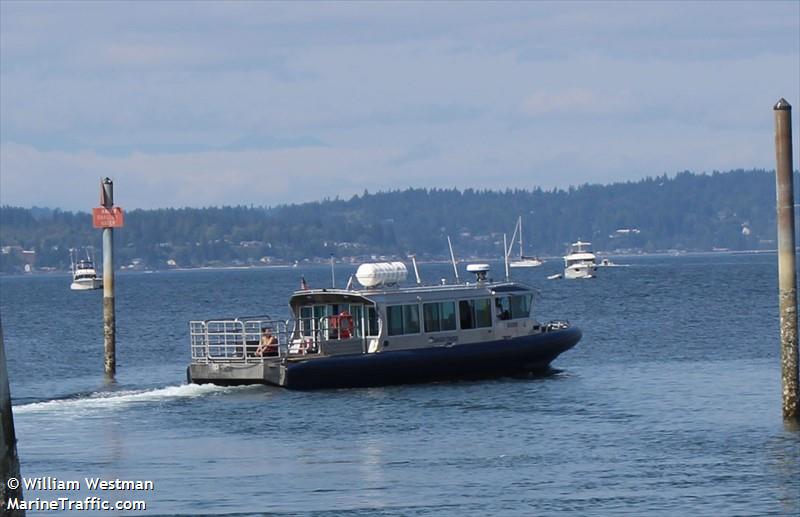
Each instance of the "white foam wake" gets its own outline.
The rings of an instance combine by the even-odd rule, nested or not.
[[[13,408],[14,413],[29,413],[46,411],[99,409],[115,407],[133,403],[148,402],[158,402],[172,399],[191,398],[229,391],[236,388],[216,386],[212,384],[199,385],[195,384],[180,385],[148,390],[140,390],[97,392],[84,397],[52,400],[19,405]]]

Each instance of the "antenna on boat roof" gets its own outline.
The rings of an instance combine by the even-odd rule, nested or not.
[[[416,279],[416,283],[419,285],[422,283],[421,280],[418,269],[415,257],[415,255],[413,254],[408,256],[412,259],[412,263]]]
[[[346,286],[346,290],[351,290],[351,289],[353,285],[353,275],[350,275],[348,282]]]
[[[448,234],[447,238],[450,254],[455,276],[456,284],[460,283],[457,266],[450,237]]]
[[[335,289],[335,280],[334,259],[334,255],[332,252],[330,255],[331,276],[332,282],[331,287]]]
[[[509,265],[508,256],[509,256],[507,244],[507,237],[505,233],[503,234],[504,256],[505,276],[505,280],[508,281],[509,279]]]

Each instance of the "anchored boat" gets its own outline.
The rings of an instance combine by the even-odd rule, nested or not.
[[[590,278],[594,278],[597,270],[596,257],[590,250],[591,243],[579,240],[571,245],[570,253],[564,257],[565,263],[564,278],[569,279]]]
[[[351,280],[346,289],[302,289],[293,293],[289,302],[292,318],[286,321],[260,317],[195,321],[190,322],[191,360],[187,373],[189,382],[228,385],[262,383],[298,389],[375,386],[447,379],[499,376],[546,369],[557,356],[575,345],[581,339],[581,331],[564,321],[538,322],[532,313],[533,288],[520,283],[508,281],[495,282],[487,278],[489,265],[469,265],[467,270],[476,274],[476,282],[455,284],[400,286],[408,274],[403,262],[361,264],[355,276],[363,288],[355,289]],[[275,342],[273,347],[263,347],[265,333]]]
[[[73,279],[69,289],[74,290],[91,290],[98,289],[103,287],[103,280],[97,276],[94,264],[88,249],[86,251],[86,259],[79,259],[75,249],[70,249],[71,269]]]
[[[524,256],[523,251],[522,222],[522,217],[520,216],[517,223],[514,234],[516,235],[518,230],[519,236],[519,258],[510,262],[508,266],[512,268],[535,267],[541,266],[544,262],[537,256]],[[512,237],[512,245],[513,243],[513,235]]]

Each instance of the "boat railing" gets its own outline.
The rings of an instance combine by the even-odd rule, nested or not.
[[[190,321],[190,333],[192,362],[228,361],[261,362],[265,358],[256,355],[260,342],[262,329],[269,328],[272,334],[278,340],[277,353],[280,354],[281,348],[286,349],[287,335],[291,332],[286,321],[269,319],[269,317],[242,318],[195,321]]]
[[[567,329],[571,326],[569,320],[551,320],[543,326],[545,332],[549,332]]]
[[[277,320],[266,317],[254,317],[227,319],[216,319],[190,322],[191,356],[192,362],[200,363],[215,362],[231,362],[260,363],[270,359],[300,357],[320,353],[325,343],[356,339],[360,333],[355,326],[344,325],[336,316],[326,316],[319,318],[308,318]],[[257,356],[262,332],[266,327],[277,340],[277,347]]]

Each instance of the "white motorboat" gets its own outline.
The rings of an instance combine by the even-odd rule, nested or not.
[[[544,262],[536,256],[525,256],[523,253],[522,224],[522,220],[519,216],[515,230],[515,234],[519,233],[519,258],[510,262],[508,266],[512,268],[531,267],[536,267],[541,266]],[[512,246],[513,244],[513,235],[512,237]]]
[[[78,259],[76,249],[70,249],[71,268],[73,280],[69,289],[78,291],[83,290],[92,290],[102,288],[103,284],[102,278],[98,278],[93,261],[87,249],[86,253],[87,255],[85,259]]]
[[[564,278],[568,279],[587,278],[593,278],[597,270],[596,257],[589,249],[591,243],[579,240],[571,245],[570,253],[564,257],[565,263]]]

